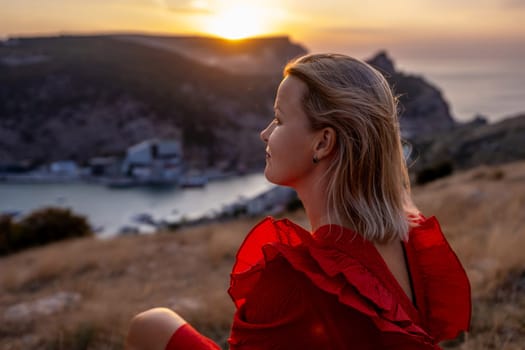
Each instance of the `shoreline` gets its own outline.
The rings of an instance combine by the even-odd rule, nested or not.
[[[95,182],[78,181],[33,183],[0,182],[0,213],[17,213],[21,216],[39,208],[52,206],[69,208],[76,214],[86,216],[92,227],[99,237],[106,238],[118,235],[121,230],[127,233],[151,233],[163,228],[186,226],[228,218],[244,212],[257,213],[264,208],[268,208],[270,199],[259,198],[272,190],[275,186],[268,183],[262,174],[254,173],[211,181],[204,187],[147,186],[124,188],[111,188]]]

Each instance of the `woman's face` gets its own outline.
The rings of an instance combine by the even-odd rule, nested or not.
[[[314,139],[315,133],[311,128],[306,114],[303,109],[301,102],[302,97],[307,88],[301,80],[292,76],[288,76],[281,83],[278,89],[274,107],[275,111],[275,117],[261,133],[261,138],[266,145],[266,162],[265,175],[269,182],[295,188],[308,176],[315,165],[312,160],[314,155]]]

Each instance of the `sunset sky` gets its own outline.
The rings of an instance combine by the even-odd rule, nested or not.
[[[156,34],[209,34],[232,38],[240,38],[247,36],[289,35],[293,41],[302,43],[311,51],[337,51],[362,55],[381,49],[386,49],[402,56],[445,56],[456,55],[525,56],[525,0],[399,0],[395,1],[379,0],[358,1],[344,0],[242,0],[89,0],[0,0],[0,37],[26,36],[56,34],[80,34],[114,32],[136,32]]]

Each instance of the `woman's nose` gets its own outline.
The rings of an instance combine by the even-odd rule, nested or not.
[[[271,124],[264,129],[260,132],[260,139],[265,143],[267,143],[269,134],[269,130],[271,126]]]

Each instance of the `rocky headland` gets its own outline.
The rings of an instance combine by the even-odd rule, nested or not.
[[[450,130],[457,124],[451,114],[449,105],[438,88],[421,76],[407,74],[396,69],[393,59],[389,57],[386,52],[382,51],[375,56],[366,61],[382,72],[389,82],[393,90],[399,101],[400,124],[403,136],[408,139],[410,139],[418,135]]]
[[[482,119],[476,119],[469,123],[457,124],[450,130],[424,134],[415,135],[410,139],[413,149],[409,162],[411,172],[415,181],[419,183],[425,183],[439,177],[450,175],[454,171],[467,169],[481,165],[497,165],[525,159],[525,113],[494,123],[488,123]]]

